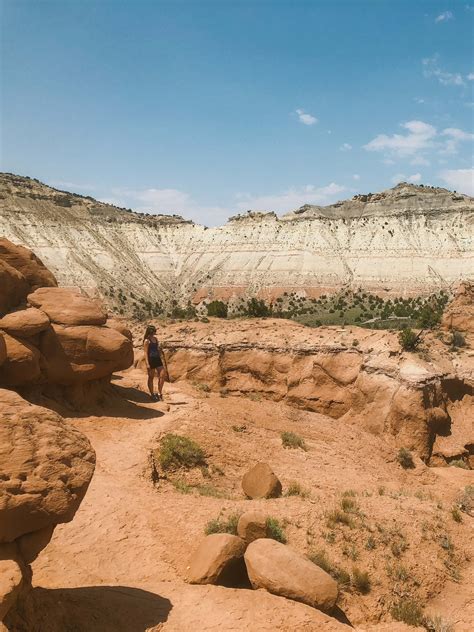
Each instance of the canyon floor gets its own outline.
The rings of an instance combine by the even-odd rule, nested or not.
[[[72,523],[57,526],[52,541],[33,565],[36,631],[119,632],[222,630],[324,630],[405,630],[404,623],[389,623],[392,604],[408,598],[455,625],[455,632],[470,632],[474,621],[474,566],[469,554],[474,519],[462,512],[461,522],[454,521],[452,510],[464,489],[473,482],[472,471],[454,467],[428,468],[418,459],[414,470],[402,470],[391,448],[381,438],[318,413],[297,410],[283,403],[206,392],[184,381],[165,385],[165,402],[152,403],[144,392],[146,379],[138,368],[114,375],[111,390],[100,409],[87,416],[63,414],[88,437],[97,453],[97,467],[89,490]],[[303,553],[325,553],[328,563],[351,572],[355,566],[369,573],[372,589],[364,596],[348,586],[340,592],[338,620],[304,605],[259,591],[208,586],[191,586],[185,582],[188,562],[210,520],[250,509],[262,509],[282,523],[290,546]],[[209,466],[207,473],[195,469],[179,479],[154,481],[150,454],[166,431],[190,436],[204,448]],[[240,487],[241,475],[258,460],[268,461],[283,483],[283,498],[246,501]],[[328,516],[344,497],[352,500],[351,526],[328,521]],[[280,433],[291,430],[304,438],[308,450],[283,448]],[[300,484],[300,493],[290,497],[285,495],[293,482]]]

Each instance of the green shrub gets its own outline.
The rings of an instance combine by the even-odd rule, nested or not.
[[[263,300],[259,300],[255,298],[251,298],[247,303],[247,307],[245,311],[249,317],[266,317],[270,315],[272,310],[268,307]]]
[[[308,556],[311,562],[312,562],[326,572],[331,574],[333,572],[334,568],[327,556],[326,552],[322,549],[318,549],[311,552]]]
[[[222,318],[227,318],[228,314],[228,306],[223,302],[218,300],[214,300],[207,305],[207,312],[208,316]]]
[[[413,599],[406,597],[402,597],[395,603],[393,605],[390,612],[392,616],[395,620],[400,621],[412,626],[419,626],[423,621],[423,612],[419,603]]]
[[[289,484],[288,488],[285,495],[288,496],[299,496],[303,498],[307,498],[309,496],[309,492],[302,487],[301,484],[295,481],[291,481]]]
[[[354,525],[353,518],[345,512],[337,508],[327,514],[327,527],[333,528],[337,524],[348,526],[352,528]]]
[[[277,519],[273,517],[268,517],[266,521],[267,533],[267,537],[268,537],[284,544],[286,544],[287,540],[283,527]]]
[[[457,507],[455,506],[454,506],[451,511],[451,513],[452,517],[455,522],[460,523],[462,522],[462,517],[461,513]]]
[[[286,432],[281,433],[281,438],[283,446],[289,448],[301,448],[302,450],[307,451],[307,447],[303,438],[296,434],[292,432],[284,431]]]
[[[454,348],[462,347],[466,346],[466,341],[464,336],[461,332],[455,331],[453,331],[452,334],[451,346]]]
[[[197,443],[187,437],[169,433],[165,435],[161,441],[159,452],[159,461],[163,470],[171,470],[183,467],[188,469],[200,465],[205,465],[205,459],[204,452]]]
[[[352,575],[352,584],[355,589],[358,592],[362,594],[368,594],[371,589],[371,582],[370,577],[367,571],[362,571],[358,568],[354,568]]]
[[[345,496],[341,499],[341,507],[344,512],[349,513],[356,513],[360,510],[359,509],[357,502],[352,498]]]
[[[399,341],[401,346],[403,350],[408,351],[412,351],[416,348],[419,343],[419,337],[411,328],[407,328],[400,331],[399,336]]]
[[[466,462],[462,459],[456,459],[454,460],[449,462],[449,466],[451,467],[455,467],[463,469],[470,469]]]
[[[397,460],[400,465],[405,469],[411,469],[415,468],[415,463],[414,463],[412,454],[407,448],[401,447],[397,455]]]
[[[207,523],[204,531],[206,535],[218,533],[228,533],[233,535],[237,535],[237,525],[241,514],[233,513],[228,516],[228,518],[224,520],[219,518],[211,520]]]

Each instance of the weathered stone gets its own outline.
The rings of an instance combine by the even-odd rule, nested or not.
[[[68,325],[102,325],[106,323],[107,316],[101,305],[98,301],[85,296],[78,288],[57,288],[43,287],[28,295],[27,299],[30,305],[39,308],[47,314],[53,323]]]
[[[24,340],[19,340],[8,334],[4,333],[2,337],[5,345],[6,354],[6,358],[0,365],[0,384],[8,386],[18,386],[36,381],[41,377],[40,362],[40,354],[37,348]]]
[[[51,525],[42,529],[27,533],[16,540],[19,552],[25,563],[30,564],[35,560],[38,555],[47,545],[51,541],[55,526]]]
[[[57,286],[57,282],[53,274],[47,269],[39,258],[29,249],[23,246],[14,244],[5,238],[0,238],[0,259],[17,270],[25,279],[31,291],[41,287],[51,286],[52,287]]]
[[[47,315],[39,309],[34,308],[30,308],[10,313],[0,319],[0,328],[13,336],[24,338],[32,337],[45,330],[49,327],[50,321]]]
[[[243,557],[245,549],[245,544],[241,538],[230,534],[213,534],[207,536],[201,543],[191,559],[188,574],[188,582],[195,584],[218,584],[234,586],[242,582],[242,572],[244,568]]]
[[[0,542],[10,542],[25,534],[71,520],[75,513],[87,489],[94,470],[95,457],[94,452],[87,438],[53,411],[26,402],[16,392],[0,389],[0,409],[3,417],[0,426]]]
[[[21,303],[25,300],[30,288],[23,275],[14,268],[0,258],[0,316]]]
[[[272,498],[280,496],[282,491],[282,485],[267,463],[258,463],[244,474],[242,481],[242,487],[246,496],[250,498]]]
[[[21,569],[17,561],[13,559],[1,559],[2,555],[0,550],[0,622],[3,620],[8,611],[14,604],[21,590],[23,582],[23,577]]]
[[[283,544],[271,539],[259,539],[249,544],[244,557],[250,582],[254,588],[263,588],[274,594],[299,601],[324,611],[330,611],[336,603],[338,592],[337,583],[324,571],[310,561]]]
[[[249,543],[257,539],[267,537],[267,516],[265,513],[258,511],[250,511],[242,514],[239,519],[237,527],[237,533],[245,542]]]

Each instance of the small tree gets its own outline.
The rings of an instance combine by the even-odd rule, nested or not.
[[[412,329],[407,328],[400,331],[399,336],[399,341],[401,346],[403,350],[408,351],[412,351],[416,348],[420,341],[420,334],[417,335]]]
[[[220,318],[227,318],[228,312],[228,306],[223,302],[218,300],[214,300],[207,305],[207,312],[208,316],[212,316]]]
[[[272,310],[268,307],[263,300],[259,300],[254,297],[247,302],[247,315],[251,317],[265,317],[270,315]]]

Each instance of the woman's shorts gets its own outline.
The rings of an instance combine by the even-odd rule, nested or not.
[[[150,357],[149,360],[149,365],[151,369],[156,369],[161,368],[164,366],[160,357]]]

